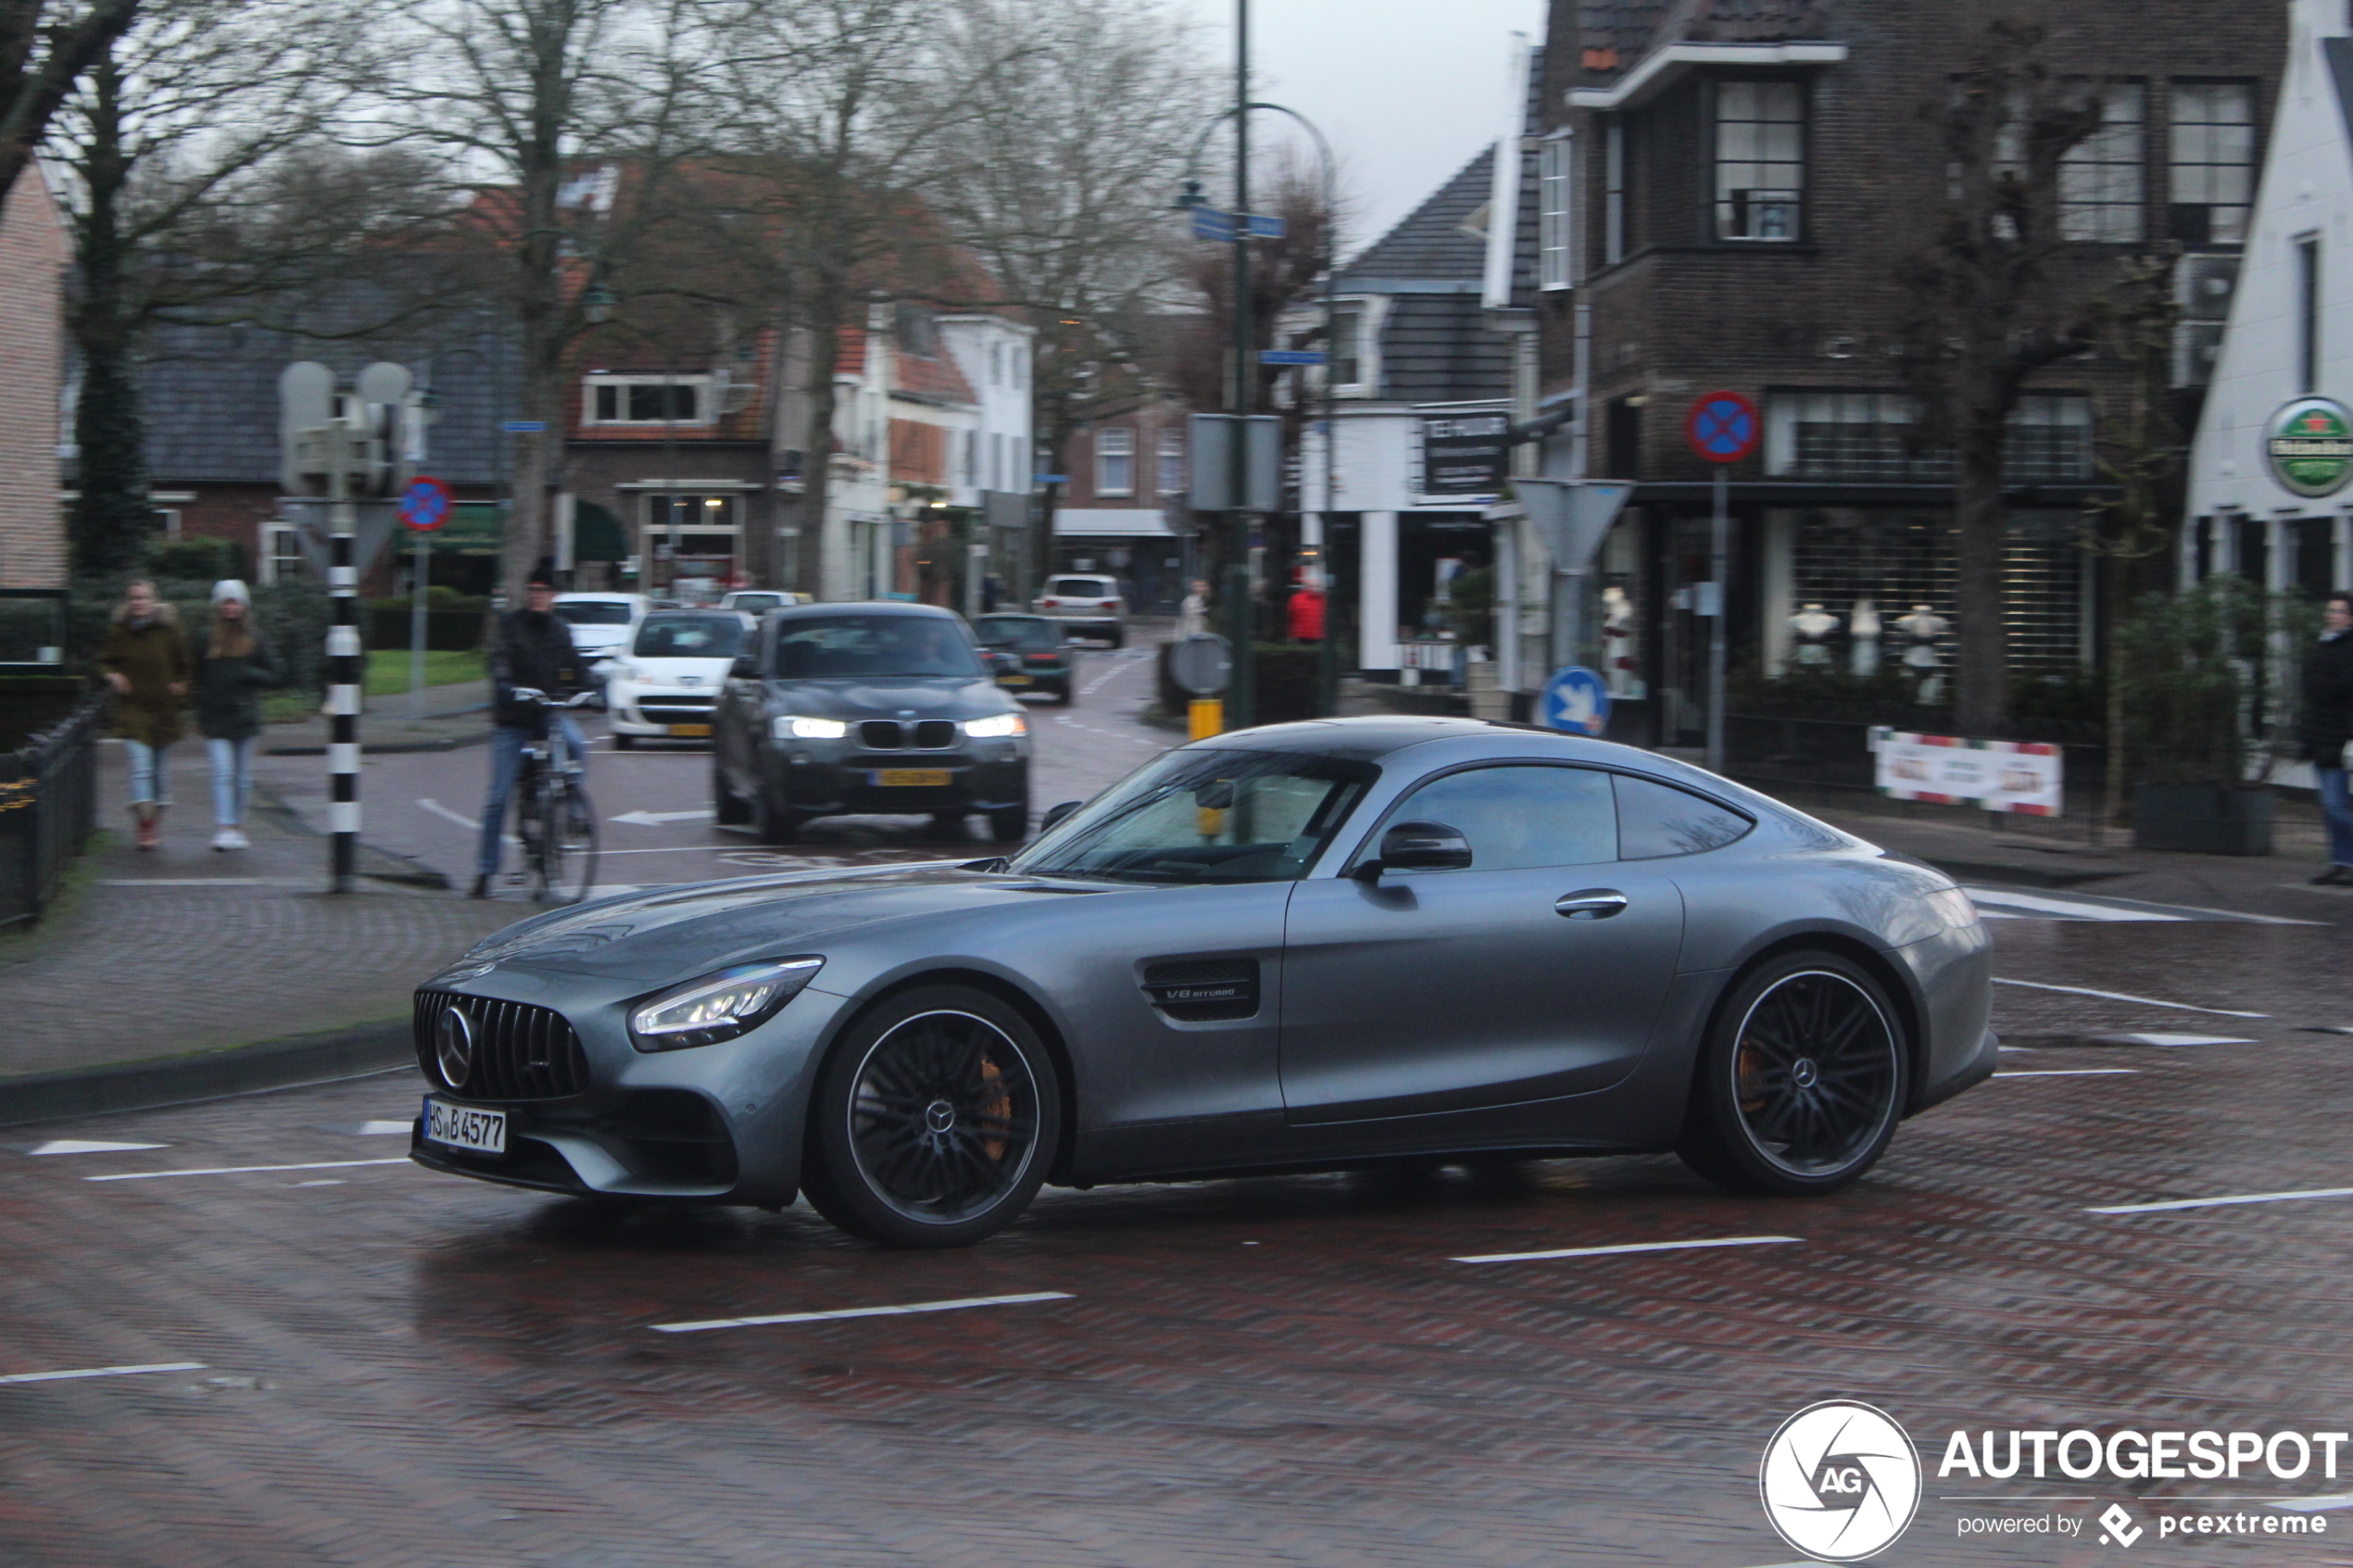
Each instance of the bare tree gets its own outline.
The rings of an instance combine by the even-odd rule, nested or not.
[[[686,0],[396,0],[382,13],[380,34],[404,69],[374,82],[376,135],[436,153],[453,187],[472,197],[452,245],[476,251],[485,283],[513,324],[522,369],[516,412],[529,428],[512,433],[511,502],[502,553],[502,578],[511,593],[549,546],[549,491],[562,441],[567,376],[573,345],[604,315],[612,280],[655,239],[660,204],[643,198],[701,144],[708,62],[695,54],[710,38],[703,7]]]
[[[93,0],[88,4],[53,4],[46,0],[0,0],[0,206],[40,144],[47,126],[81,78],[130,24],[138,8],[138,0]]]
[[[77,570],[104,573],[135,566],[155,520],[145,494],[137,369],[142,333],[157,320],[209,307],[245,318],[296,283],[310,262],[346,252],[351,235],[339,227],[288,222],[277,164],[320,139],[338,103],[328,62],[347,61],[359,44],[355,7],[315,0],[151,0],[133,26],[97,57],[53,121],[44,151],[61,174],[78,267],[67,319],[82,361],[75,420],[79,483],[70,533]]]
[[[2070,153],[2101,130],[2107,89],[2096,82],[2061,75],[2049,64],[2050,26],[2039,5],[1997,2],[1982,9],[1963,66],[1931,115],[1949,173],[1944,208],[1932,239],[1902,271],[1912,311],[1905,365],[1927,408],[1926,429],[1951,443],[1956,461],[1956,721],[1964,734],[1998,734],[2007,721],[2010,702],[2001,576],[2007,513],[2003,494],[2009,421],[2037,372],[2094,347],[2104,291],[2116,274],[2083,259],[2062,207],[2063,166]]]

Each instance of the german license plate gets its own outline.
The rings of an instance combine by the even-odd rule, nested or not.
[[[503,1155],[507,1149],[507,1113],[466,1108],[429,1098],[424,1100],[424,1140],[468,1152]]]
[[[871,783],[879,787],[904,787],[935,788],[950,786],[954,775],[948,770],[918,769],[870,770]]]
[[[668,726],[668,734],[674,737],[709,737],[711,733],[711,725],[705,723],[674,723]]]
[[[1006,674],[999,678],[999,684],[1008,686],[1027,686],[1033,684],[1033,678],[1026,674]]]

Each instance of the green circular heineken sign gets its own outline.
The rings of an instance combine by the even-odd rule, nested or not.
[[[2332,398],[2314,396],[2298,399],[2281,409],[2268,424],[2265,448],[2273,476],[2285,488],[2299,496],[2322,497],[2343,489],[2353,476],[2353,411]]]

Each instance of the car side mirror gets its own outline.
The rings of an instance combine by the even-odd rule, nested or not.
[[[1058,804],[1049,809],[1042,817],[1039,829],[1041,834],[1052,829],[1078,810],[1084,803],[1078,800],[1069,800]]]
[[[751,655],[738,655],[732,661],[728,673],[730,679],[753,680],[759,678],[759,669],[757,659]]]
[[[1469,869],[1473,863],[1472,849],[1460,831],[1442,823],[1426,821],[1410,821],[1393,824],[1382,836],[1378,858],[1360,862],[1350,874],[1361,880],[1373,881],[1388,871],[1428,871]]]

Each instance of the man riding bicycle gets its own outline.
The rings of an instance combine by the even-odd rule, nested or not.
[[[469,897],[479,899],[489,897],[491,880],[499,872],[509,801],[522,766],[525,749],[545,734],[551,709],[546,702],[516,695],[533,690],[555,699],[592,684],[566,622],[552,612],[556,591],[552,563],[544,558],[529,575],[525,607],[502,616],[489,663],[494,702],[490,781],[483,809],[477,875]],[[553,712],[585,773],[585,742],[570,713]]]

